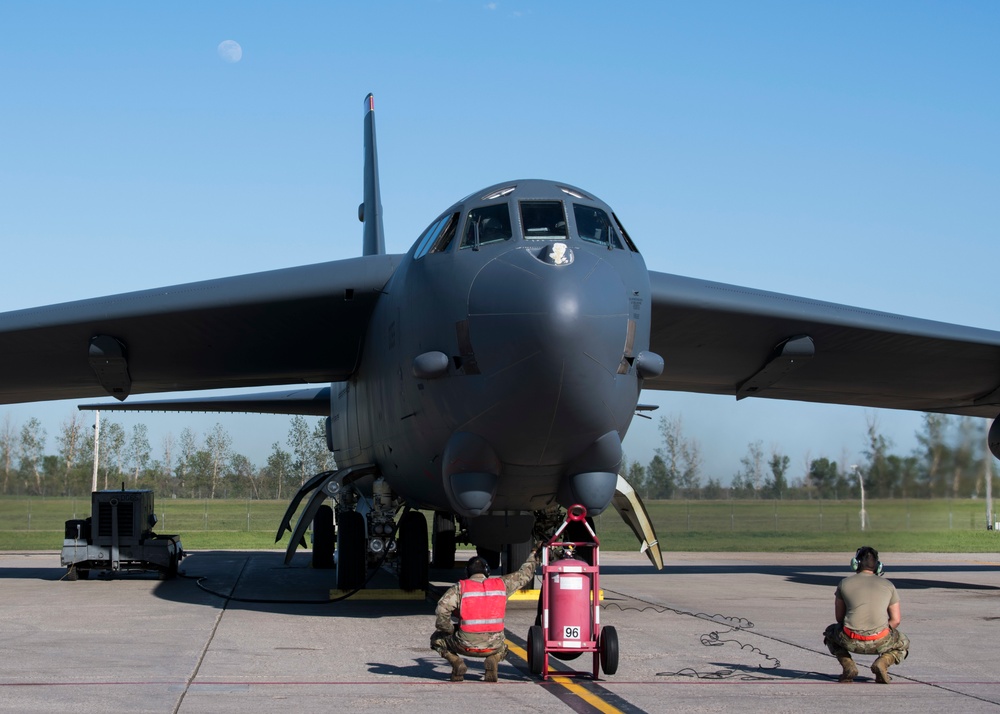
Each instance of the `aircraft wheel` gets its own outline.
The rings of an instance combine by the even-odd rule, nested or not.
[[[409,591],[418,590],[426,590],[428,583],[428,547],[427,524],[425,515],[418,511],[409,511],[401,518],[398,529],[399,579],[401,589]]]
[[[600,660],[601,670],[608,675],[612,675],[617,672],[619,660],[619,644],[616,629],[611,626],[606,626],[601,629],[599,640]]]
[[[526,560],[534,545],[534,541],[530,540],[523,543],[505,545],[502,552],[503,566],[503,574],[515,573]],[[529,589],[534,589],[534,580],[528,586]]]
[[[490,568],[491,572],[499,570],[500,565],[500,552],[496,550],[492,550],[484,547],[476,546],[477,556],[481,557],[485,559]]]
[[[349,591],[363,587],[365,581],[366,567],[366,541],[364,516],[356,511],[344,511],[339,514],[338,519],[337,586],[340,590]]]
[[[333,520],[333,509],[328,505],[322,505],[318,509],[313,521],[313,534],[312,567],[316,569],[332,569],[334,565],[333,553],[336,541]]]
[[[431,566],[438,569],[451,569],[455,566],[456,543],[456,536],[454,520],[445,514],[435,512],[433,523]]]
[[[529,628],[527,643],[527,656],[529,669],[532,674],[539,676],[543,675],[543,670],[545,659],[545,641],[543,627],[535,625]]]

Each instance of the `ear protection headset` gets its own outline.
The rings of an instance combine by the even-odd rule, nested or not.
[[[480,567],[482,572],[488,579],[490,576],[490,568],[488,562],[483,558],[479,556],[473,556],[468,562],[466,566],[466,577],[471,578],[473,574],[473,565],[477,564],[476,572],[480,572]]]
[[[862,546],[857,551],[851,561],[851,569],[856,572],[860,569],[862,559],[869,555],[873,555],[876,561],[875,574],[881,576],[883,572],[883,565],[879,559],[879,554],[875,549],[868,546]]]

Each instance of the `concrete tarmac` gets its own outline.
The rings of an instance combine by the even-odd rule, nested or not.
[[[435,598],[329,601],[333,572],[310,569],[308,554],[301,554],[286,568],[279,551],[194,552],[180,565],[185,577],[166,582],[144,574],[66,582],[57,553],[0,553],[0,712],[176,712],[405,712],[409,714],[466,710],[477,700],[492,708],[523,712],[812,712],[877,710],[881,712],[1000,711],[1000,554],[882,554],[887,574],[901,594],[903,631],[913,644],[909,660],[891,670],[892,685],[875,685],[869,669],[873,657],[857,657],[861,674],[854,684],[837,684],[838,665],[823,646],[821,632],[833,618],[833,588],[849,572],[849,554],[665,553],[666,569],[657,573],[642,555],[602,552],[603,624],[616,627],[620,644],[619,672],[598,680],[554,676],[544,682],[530,674],[522,655],[535,604],[513,603],[506,619],[512,654],[501,664],[499,685],[482,683],[482,660],[471,660],[465,684],[448,682],[449,666],[428,648]],[[461,576],[457,571],[431,571],[439,589]],[[591,671],[590,655],[554,665]]]

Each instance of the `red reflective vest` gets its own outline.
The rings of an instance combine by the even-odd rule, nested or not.
[[[504,618],[507,599],[506,587],[503,579],[493,577],[481,581],[470,579],[460,581],[461,600],[459,609],[460,627],[464,632],[475,633],[503,632],[504,628]]]

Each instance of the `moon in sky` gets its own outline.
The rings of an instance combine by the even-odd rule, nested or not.
[[[239,43],[233,40],[225,40],[218,45],[217,50],[220,57],[225,61],[229,63],[236,63],[240,61],[242,57],[242,49]]]

